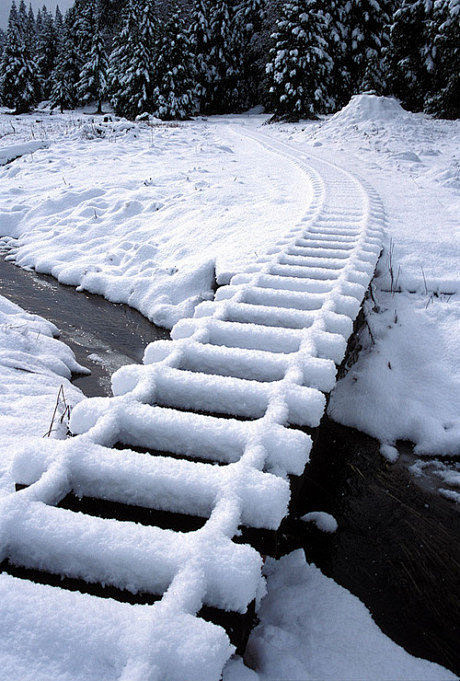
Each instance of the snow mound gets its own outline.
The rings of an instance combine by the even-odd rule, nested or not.
[[[393,154],[393,158],[397,160],[407,161],[419,163],[421,162],[421,160],[418,155],[411,151],[403,151]]]
[[[41,141],[31,141],[20,144],[16,144],[0,148],[0,166],[8,163],[26,154],[31,154],[38,150],[43,149],[48,147],[48,143]]]
[[[327,513],[323,512],[310,512],[301,517],[301,520],[305,522],[313,522],[319,530],[329,533],[334,533],[338,528],[338,524],[335,518],[331,515]]]
[[[446,166],[435,167],[426,173],[425,178],[435,181],[444,186],[456,190],[460,191],[460,161],[454,160]]]
[[[411,115],[403,109],[397,100],[391,97],[383,97],[371,94],[361,94],[353,96],[348,104],[331,118],[328,124],[339,124],[345,126],[354,126],[371,121],[390,122],[397,122],[406,119]]]

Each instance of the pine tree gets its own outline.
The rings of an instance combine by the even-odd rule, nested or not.
[[[154,77],[155,86],[153,95],[156,105],[155,115],[165,120],[176,119],[185,119],[197,111],[197,96],[194,78],[194,61],[189,37],[185,29],[181,11],[175,1],[170,8],[171,14],[157,38],[155,50],[156,57]]]
[[[54,29],[56,36],[56,38],[59,42],[59,37],[62,36],[64,29],[64,21],[59,5],[56,8],[54,20]]]
[[[33,59],[30,50],[30,45],[27,26],[28,18],[24,2],[22,1],[18,12],[14,0],[13,1],[9,17],[8,27],[0,71],[0,96],[3,105],[14,109],[18,113],[28,112],[38,100],[39,91]]]
[[[4,47],[6,39],[6,35],[3,29],[0,28],[0,68],[1,66],[1,60],[3,55]]]
[[[116,113],[130,118],[134,118],[141,113],[154,111],[152,70],[154,66],[154,48],[156,32],[156,24],[151,0],[128,0],[123,15],[122,29],[114,42],[114,48],[110,60],[109,75],[111,98]]]
[[[419,111],[423,109],[426,93],[432,90],[431,84],[433,64],[429,33],[429,27],[432,20],[432,5],[431,0],[402,0],[401,5],[394,14],[390,32],[390,41],[387,58],[391,92],[398,97],[406,108],[415,111]]]
[[[102,113],[102,102],[107,90],[107,81],[108,59],[105,51],[104,38],[101,22],[101,9],[99,0],[90,0],[95,6],[91,8],[92,22],[92,32],[91,43],[89,53],[81,71],[80,79],[77,86],[79,97],[82,102],[97,101],[97,113]]]
[[[332,65],[328,72],[327,94],[330,101],[327,111],[335,111],[349,102],[351,91],[351,77],[347,65],[348,33],[346,22],[349,5],[348,0],[330,0],[324,7],[323,13],[324,23],[323,37],[326,43],[326,53],[332,58]]]
[[[38,33],[37,42],[37,66],[42,88],[42,94],[45,99],[49,99],[52,87],[51,75],[56,65],[57,51],[57,38],[54,21],[52,16],[44,6],[42,10],[37,17],[37,29]]]
[[[74,11],[75,9],[75,25],[76,35],[80,53],[82,64],[87,60],[91,51],[95,24],[96,4],[96,0],[75,0]]]
[[[454,119],[460,117],[460,0],[436,0],[434,7],[433,19],[430,29],[433,48],[432,91],[426,95],[425,110],[437,116]]]
[[[194,68],[196,75],[196,89],[199,109],[202,113],[206,107],[208,88],[213,78],[213,68],[209,61],[208,56],[211,40],[209,21],[211,12],[210,7],[209,0],[197,0],[194,4],[191,17],[191,24],[189,33],[191,45],[194,57]]]
[[[26,32],[26,42],[31,55],[34,57],[36,56],[37,31],[35,15],[31,5],[29,3],[29,6],[27,14],[27,18],[25,22]],[[25,5],[24,8],[25,11]]]
[[[59,107],[62,113],[65,108],[75,108],[78,102],[78,95],[77,86],[80,76],[81,64],[78,41],[76,32],[77,22],[75,7],[71,7],[66,14],[62,29],[58,35],[58,53],[56,61],[56,65],[51,76],[52,87],[51,92],[51,100],[53,107]]]
[[[289,0],[282,5],[281,17],[277,23],[277,30],[274,36],[275,44],[270,53],[270,60],[266,67],[271,80],[270,95],[275,119],[297,120],[301,117],[315,118],[317,114],[329,111],[333,107],[333,102],[329,94],[332,75],[332,60],[327,51],[325,36],[327,19],[315,0],[305,0],[294,2]]]
[[[244,107],[248,108],[262,102],[265,76],[266,51],[267,47],[266,36],[263,31],[266,19],[266,0],[239,0],[236,13],[237,29],[240,33],[242,52],[241,52],[238,89]]]
[[[240,67],[242,48],[242,38],[232,0],[217,0],[213,5],[210,21],[211,41],[211,47],[209,57],[211,63],[215,65],[215,76],[209,91],[209,112],[214,113],[223,113],[240,109],[242,105],[240,92],[238,86],[241,81],[241,74]]]
[[[388,0],[347,0],[345,7],[344,19],[347,31],[346,67],[352,95],[367,90],[374,90],[381,94],[385,91],[386,84],[384,74],[384,56],[389,40],[390,15],[392,14],[392,2]]]
[[[35,23],[36,30],[37,36],[38,37],[42,29],[43,22],[42,17],[42,9],[38,8]]]
[[[201,112],[212,114],[224,113],[241,107],[240,94],[238,90],[238,84],[241,80],[239,72],[242,46],[237,17],[233,3],[229,0],[199,0],[192,16],[191,39],[194,51]]]

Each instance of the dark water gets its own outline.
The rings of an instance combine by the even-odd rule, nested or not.
[[[72,348],[79,363],[91,370],[91,375],[75,377],[73,381],[87,396],[110,395],[110,376],[117,369],[126,364],[141,362],[145,346],[155,340],[169,338],[169,332],[154,325],[138,312],[124,304],[113,304],[100,296],[77,291],[73,287],[61,285],[53,277],[26,271],[3,259],[0,254],[0,294],[19,305],[28,312],[40,315],[55,324],[60,329],[60,339]]]

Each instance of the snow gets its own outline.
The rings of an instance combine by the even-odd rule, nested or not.
[[[158,605],[151,607],[127,605],[110,599],[102,599],[53,587],[39,585],[0,574],[0,601],[2,605],[2,616],[0,620],[0,654],[2,662],[0,677],[3,681],[19,678],[23,681],[49,681],[55,679],[66,681],[114,681],[118,680],[143,681],[148,677],[152,681],[177,681],[186,677],[190,681],[215,681],[231,649],[222,629],[195,617],[166,611],[157,613],[157,628],[151,626],[151,610],[159,610]],[[158,639],[162,628],[168,632],[169,638]],[[162,662],[161,669],[151,661],[156,658]]]
[[[366,328],[361,332],[364,348],[358,361],[351,370],[337,385],[333,393],[329,409],[330,416],[345,425],[355,427],[391,446],[398,440],[408,440],[415,443],[415,454],[438,454],[455,456],[460,454],[460,422],[458,408],[460,401],[459,349],[457,343],[460,327],[460,306],[458,298],[436,297],[428,306],[425,299],[406,293],[393,294],[376,291],[376,299],[379,309],[378,313],[369,310],[368,319],[375,345],[370,339]]]
[[[456,490],[451,490],[443,488],[440,488],[439,493],[443,496],[457,503],[460,503],[460,493],[455,491]]]
[[[458,460],[454,462],[448,460],[445,462],[438,459],[418,459],[410,466],[409,470],[416,476],[421,479],[424,484],[428,483],[443,496],[454,501],[460,501],[460,463]],[[450,489],[446,488],[447,485]]]
[[[0,232],[19,240],[10,244],[17,264],[53,274],[60,281],[103,295],[111,301],[128,303],[159,325],[170,327],[181,317],[191,315],[198,301],[212,297],[215,275],[221,284],[269,248],[277,239],[285,235],[302,214],[301,196],[308,197],[310,186],[304,174],[285,159],[267,163],[266,153],[223,125],[218,127],[201,122],[181,124],[129,123],[117,120],[104,122],[103,117],[43,114],[41,118],[0,116],[0,132],[12,140],[11,124],[17,127],[16,137],[22,140],[32,135],[52,142],[50,148],[36,153],[32,166],[25,157],[1,170]]]
[[[399,457],[399,453],[396,447],[386,444],[382,443],[380,447],[380,452],[385,459],[391,463],[393,463],[397,461]]]
[[[337,522],[334,517],[330,514],[323,512],[309,512],[301,517],[301,520],[305,522],[313,522],[317,528],[324,532],[331,533],[335,532],[338,528]]]
[[[328,130],[341,128],[347,131],[355,126],[370,125],[374,125],[381,122],[386,123],[406,121],[410,120],[411,114],[405,111],[396,99],[391,97],[380,97],[376,95],[368,94],[353,96],[348,104],[341,110],[326,120]]]
[[[267,559],[265,566],[268,594],[262,602],[259,613],[260,623],[251,635],[246,656],[247,662],[257,669],[257,673],[244,669],[240,660],[234,658],[224,671],[224,681],[335,681],[339,679],[356,681],[453,681],[457,676],[437,665],[411,656],[382,633],[363,604],[346,590],[327,577],[314,565],[306,563],[303,551],[299,550],[278,560]]]
[[[263,596],[262,557],[252,546],[232,542],[242,524],[276,530],[287,511],[289,497],[288,474],[302,474],[313,442],[307,433],[288,427],[292,424],[318,426],[326,405],[325,397],[318,388],[302,385],[303,376],[313,375],[315,383],[332,387],[336,366],[343,358],[348,337],[379,254],[383,218],[377,196],[366,191],[358,179],[332,165],[302,161],[293,165],[302,175],[301,214],[289,230],[273,235],[265,253],[238,264],[239,275],[230,277],[215,300],[196,305],[193,317],[179,320],[172,329],[172,341],[155,343],[146,350],[145,365],[124,367],[113,376],[113,397],[82,400],[72,411],[69,428],[75,437],[16,451],[14,479],[30,486],[3,499],[1,531],[6,534],[0,558],[8,558],[15,564],[161,597],[149,616],[150,626],[157,631],[159,648],[166,646],[176,619],[161,619],[162,610],[170,608],[176,617],[197,613],[202,604],[241,613]],[[154,508],[205,515],[201,529],[185,533],[76,513],[54,505],[68,493],[96,493],[126,503],[146,503]],[[222,121],[211,127],[178,129],[185,141],[205,135],[233,140],[234,150],[226,143],[211,146],[221,155],[242,155],[239,139],[244,138],[254,165],[264,155],[291,166],[283,147],[260,133],[248,134]],[[118,450],[109,449],[118,442],[210,461],[197,467],[193,462],[168,465],[165,460],[125,449],[120,467]],[[47,246],[34,240],[38,227],[19,238],[15,251],[17,261],[28,267],[38,262],[23,260],[25,254],[46,253]],[[237,375],[200,372],[198,345],[210,348],[210,359],[232,367]],[[56,199],[47,198],[31,211],[43,218],[44,207],[68,209],[67,189]],[[244,378],[244,368],[255,355],[254,374],[278,371],[278,381],[262,381]],[[59,258],[69,243],[69,229],[51,234],[53,257]],[[161,678],[169,678],[167,661],[158,654],[151,659]],[[232,652],[226,638],[217,644],[214,659],[223,660]],[[202,411],[251,417],[248,421],[204,415]],[[96,200],[101,190],[84,188],[85,200]],[[109,138],[99,135],[91,143],[104,146]],[[174,210],[185,210],[176,194]],[[71,190],[75,206],[80,206],[78,192]],[[247,231],[239,220],[239,239]],[[213,462],[228,464],[215,470]],[[73,267],[78,256],[78,247],[73,253]],[[130,150],[136,137],[130,131]],[[177,678],[190,679],[183,670]],[[144,127],[135,128],[141,139]],[[173,149],[180,150],[180,136]],[[186,369],[194,361],[195,371]],[[42,233],[49,237],[49,226]]]

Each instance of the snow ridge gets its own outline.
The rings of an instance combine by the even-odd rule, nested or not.
[[[172,328],[172,341],[157,341],[146,348],[143,366],[125,366],[113,375],[113,397],[86,399],[75,407],[71,420],[72,440],[45,442],[34,451],[25,451],[15,459],[15,480],[30,487],[0,500],[0,561],[8,558],[12,563],[138,592],[149,592],[162,597],[151,606],[112,605],[119,679],[134,681],[216,681],[233,650],[223,629],[196,616],[203,604],[224,610],[244,613],[250,604],[263,596],[262,557],[252,546],[233,542],[241,526],[276,530],[288,511],[290,492],[287,476],[302,474],[313,442],[306,432],[288,426],[318,427],[325,408],[325,395],[335,384],[336,368],[344,358],[347,342],[380,253],[384,215],[378,196],[359,179],[334,165],[296,151],[258,131],[243,132],[270,152],[292,158],[310,177],[314,197],[302,221],[264,257],[218,290],[214,300],[198,305],[193,318],[183,319]],[[201,516],[206,520],[200,530],[186,533],[89,516],[54,507],[70,490],[79,496],[89,496],[167,511]],[[131,445],[165,453],[155,457],[130,450]],[[88,607],[88,596],[74,594],[82,609]],[[37,586],[47,599],[53,589]],[[125,449],[110,449],[121,442]]]

